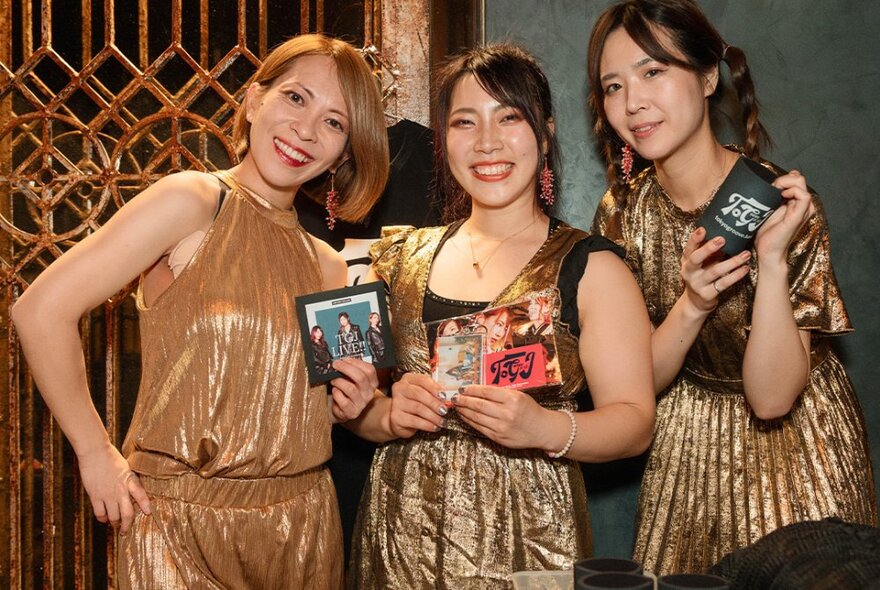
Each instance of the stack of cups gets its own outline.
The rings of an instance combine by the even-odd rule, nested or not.
[[[575,590],[625,589],[632,590],[654,590],[654,582],[652,578],[644,575],[642,566],[637,562],[628,559],[606,558],[589,558],[576,563],[574,567]]]

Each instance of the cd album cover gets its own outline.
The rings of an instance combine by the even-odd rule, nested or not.
[[[425,324],[429,345],[433,351],[431,365],[433,378],[444,387],[444,392],[448,397],[457,392],[458,387],[475,383],[522,389],[535,388],[562,383],[562,377],[556,353],[553,318],[558,309],[558,298],[555,289],[530,293],[523,299],[514,303],[440,321]],[[480,366],[471,371],[471,355]]]
[[[472,384],[479,384],[483,382],[483,358],[484,338],[482,334],[473,333],[438,337],[436,341],[436,365],[433,372],[435,380],[443,387],[442,393],[447,400],[457,393],[460,387]]]
[[[332,368],[332,361],[346,357],[360,358],[378,368],[395,366],[395,357],[383,284],[378,281],[301,296],[295,299],[310,382],[315,383],[328,381],[342,375]]]

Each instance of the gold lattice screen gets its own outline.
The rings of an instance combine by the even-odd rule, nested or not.
[[[114,547],[103,526],[97,525],[81,489],[72,453],[40,401],[22,359],[9,319],[8,307],[41,271],[71,246],[96,229],[137,192],[162,175],[181,169],[220,169],[234,164],[235,154],[228,139],[234,109],[265,52],[291,34],[321,30],[347,39],[357,46],[379,44],[380,0],[349,1],[339,0],[0,0],[0,315],[0,374],[7,376],[0,407],[0,588],[91,588],[112,585]],[[127,288],[80,322],[94,400],[116,443],[130,420],[139,376],[138,334],[134,308]],[[383,82],[386,95],[396,88],[396,69],[384,63],[375,51],[364,52]]]

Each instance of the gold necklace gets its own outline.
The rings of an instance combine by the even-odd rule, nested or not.
[[[487,265],[490,260],[505,242],[521,234],[534,225],[538,218],[536,215],[526,226],[502,239],[498,241],[498,245],[481,259],[476,258],[473,242],[473,237],[470,231],[466,230],[468,236],[471,256],[472,260],[472,267],[479,273]]]
[[[690,211],[696,211],[712,200],[719,190],[725,179],[724,173],[726,168],[727,155],[723,153],[722,160],[721,171],[716,179],[718,184],[711,190],[706,199],[694,206],[688,209]],[[675,203],[675,202],[662,186],[660,186],[662,191],[672,203],[681,209],[684,209]]]
[[[706,199],[696,206],[693,210],[698,209],[710,201],[717,193],[722,185],[725,178],[724,173],[726,168],[727,154],[726,150],[722,155],[722,159],[721,170],[718,177],[716,178],[717,182],[716,186],[712,190]]]

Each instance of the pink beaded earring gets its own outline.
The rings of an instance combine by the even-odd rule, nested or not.
[[[544,166],[540,175],[540,198],[548,207],[553,205],[555,201],[555,196],[553,190],[554,176],[545,159]]]
[[[634,160],[632,149],[626,142],[621,149],[621,170],[624,182],[629,183]]]
[[[337,217],[336,213],[338,205],[337,190],[336,192],[334,184],[335,178],[335,171],[330,176],[331,183],[330,184],[330,189],[326,195],[325,205],[327,212],[326,220],[328,229],[332,231],[335,227]]]

